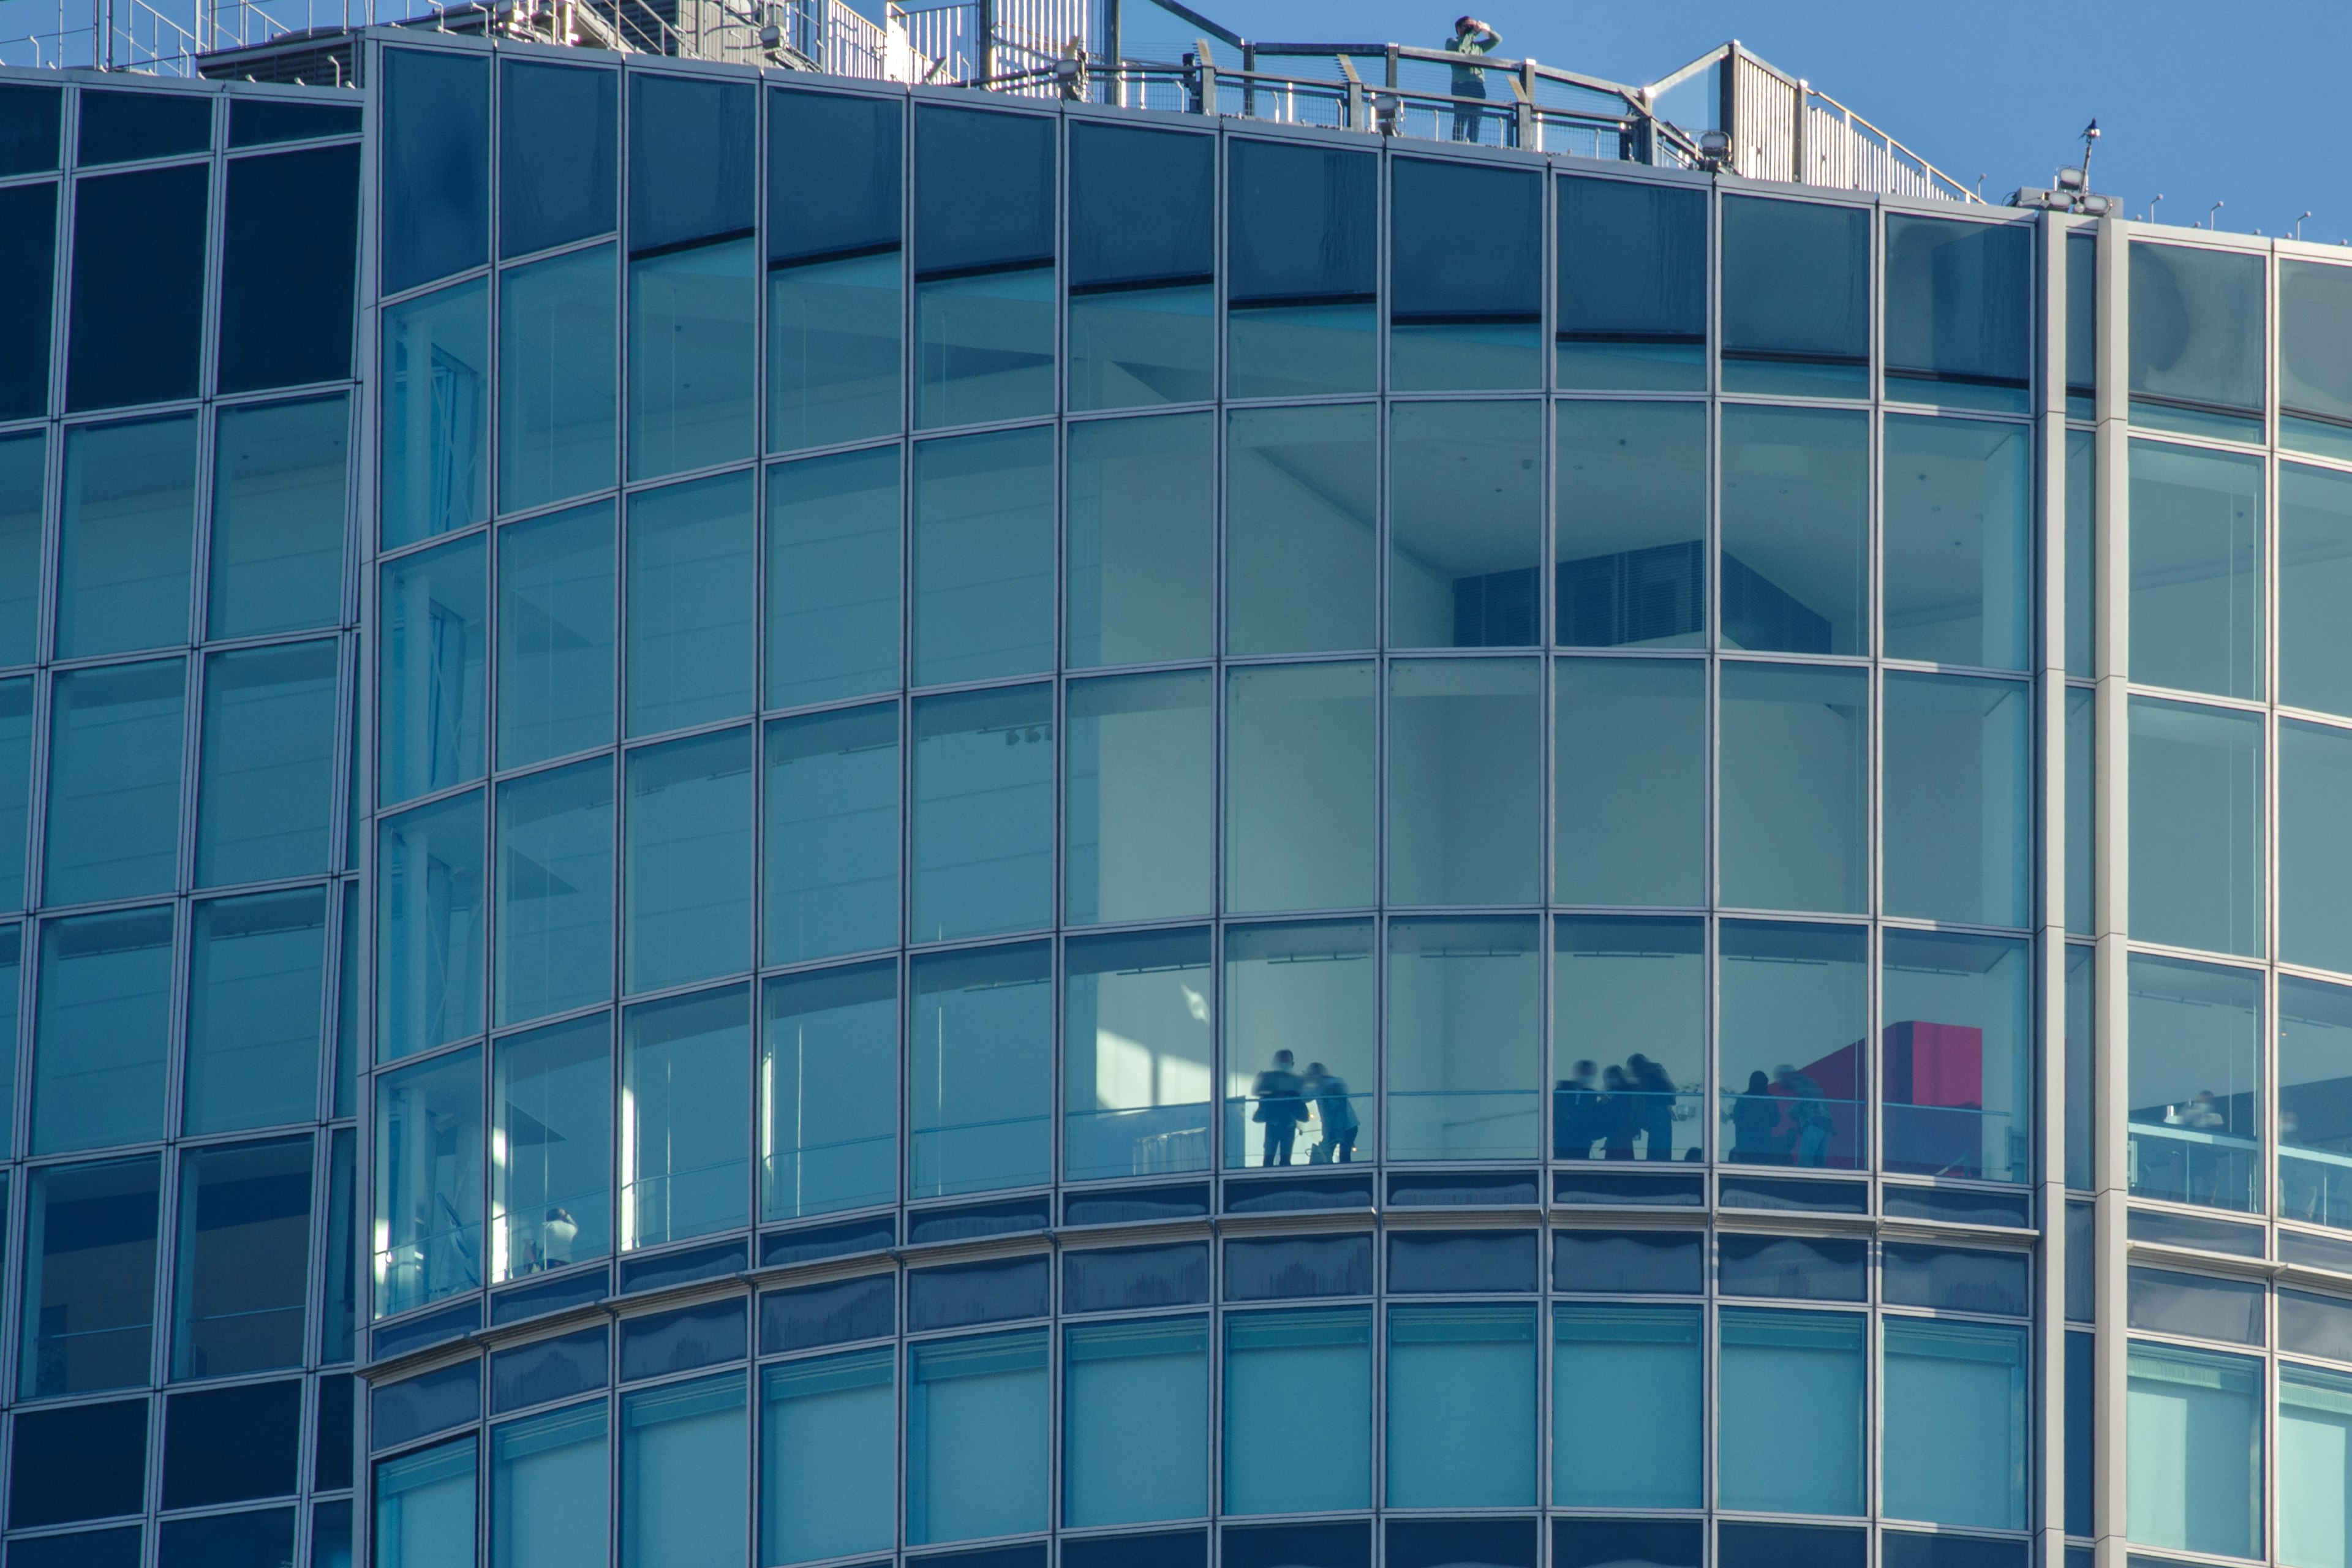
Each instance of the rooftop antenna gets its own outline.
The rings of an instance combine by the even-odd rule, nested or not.
[[[2294,226],[2293,237],[2300,241],[2302,224],[2313,215],[2310,210],[2305,210],[2296,219]]]
[[[2086,148],[2083,164],[2085,189],[2089,189],[2088,175],[2093,153],[2102,132],[2095,117],[2084,129],[2080,137]]]
[[[2158,205],[2166,198],[2164,193],[2158,193],[2151,200],[2148,211],[2148,221],[2152,224],[2157,223],[2156,209]]]
[[[2225,204],[2221,200],[2217,200],[2209,210],[2209,222],[2207,226],[2218,232],[2218,214],[2222,208]]]
[[[1984,173],[1980,173],[1977,183],[1976,193],[1978,199],[1981,202],[1983,195],[1983,189],[1984,184],[1989,175]]]

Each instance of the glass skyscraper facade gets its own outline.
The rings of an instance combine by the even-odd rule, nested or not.
[[[379,28],[355,39],[356,89],[0,70],[0,1229],[5,1568],[784,1568],[940,1563],[961,1568],[2149,1568],[2164,1563],[2352,1568],[2352,271],[2321,247],[1479,145]]]

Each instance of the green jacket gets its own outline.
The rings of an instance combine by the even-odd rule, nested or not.
[[[1489,27],[1476,32],[1454,35],[1442,46],[1447,52],[1466,57],[1482,57],[1492,52],[1501,42],[1500,35]],[[1455,96],[1486,96],[1485,72],[1475,68],[1456,65],[1452,71],[1452,93]]]

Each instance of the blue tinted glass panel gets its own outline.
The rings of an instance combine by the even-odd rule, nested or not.
[[[891,689],[898,684],[900,656],[901,456],[892,447],[773,466],[767,476],[767,707],[778,708]]]
[[[74,257],[69,312],[67,404],[74,411],[194,396],[199,390],[199,356],[205,289],[209,165],[199,163],[77,181]],[[121,308],[128,298],[138,299],[138,310]]]
[[[1830,410],[1732,406],[1723,412],[1721,466],[1721,614],[1723,640],[1727,647],[1801,653],[1858,654],[1868,650],[1868,428],[1863,416]]]
[[[2352,475],[2294,464],[2283,464],[2279,470],[2280,594],[2279,613],[2279,701],[2336,714],[2352,714],[2352,623],[2346,616],[2352,605]]]
[[[479,791],[381,822],[379,828],[377,937],[377,1058],[386,1062],[474,1034],[483,1026],[483,799]]]
[[[212,637],[239,637],[335,625],[342,619],[349,399],[340,395],[300,402],[222,409],[217,416],[206,628]]]
[[[1208,1170],[1213,1068],[1209,934],[1204,930],[1073,939],[1066,950],[1065,1047],[1066,1067],[1064,1176],[1072,1180]],[[1333,1118],[1344,1118],[1345,1104],[1333,1100]]]
[[[2032,442],[2027,426],[1986,422],[1891,417],[1886,421],[1883,482],[1885,651],[1892,658],[2005,669],[2025,669],[2031,647],[2032,511],[2027,490]]]
[[[226,184],[217,390],[226,393],[342,379],[352,374],[360,147],[348,144],[230,162]]]
[[[30,1177],[20,1396],[41,1397],[141,1384],[148,1381],[156,1266],[159,1160],[149,1157],[41,1170]],[[59,1489],[27,1508],[26,1438],[20,1426],[13,1516],[15,1523],[52,1522],[92,1514],[137,1511],[140,1488],[121,1500],[124,1470],[52,1478]],[[134,1439],[126,1452],[86,1427],[79,1435],[91,1457],[110,1452],[129,1458],[133,1475],[142,1444]],[[97,1408],[117,1414],[136,1409],[138,1428],[145,1427],[144,1403]],[[76,1502],[100,1500],[112,1504],[81,1512]],[[121,1429],[90,1410],[92,1421]]]
[[[1535,1310],[1531,1303],[1391,1308],[1388,1324],[1386,1499],[1390,1506],[1526,1507],[1536,1501],[1537,1405]]]
[[[0,345],[0,418],[36,417],[47,411],[50,372],[51,303],[56,267],[57,185],[53,183],[16,186],[0,192],[0,294],[23,302],[23,314]],[[0,95],[11,95],[24,89],[0,87]]]
[[[176,882],[177,782],[184,699],[182,662],[176,659],[60,674],[53,687],[45,901],[61,904],[164,890]]]
[[[893,431],[901,424],[901,174],[904,109],[899,100],[786,89],[769,93],[768,235],[770,337],[770,450],[817,446]]]
[[[634,752],[628,758],[628,797],[624,849],[625,990],[632,994],[740,971],[751,963],[753,737],[744,728]]]
[[[1391,161],[1391,379],[1396,389],[1426,391],[1532,387],[1539,384],[1543,191],[1539,174],[1488,165],[1399,158]],[[1465,216],[1475,213],[1479,243],[1465,247],[1460,240]]]
[[[631,76],[630,163],[635,177],[630,183],[629,243],[633,256],[699,240],[749,235],[754,224],[758,102],[752,86],[665,73]]]
[[[1601,389],[1701,390],[1706,384],[1707,202],[1703,192],[1625,181],[1565,177],[1558,182],[1558,289],[1556,356],[1559,386]]]
[[[2263,695],[2263,476],[2260,458],[2140,441],[2130,446],[2131,677],[2136,683],[2256,700]]]
[[[1236,411],[1228,423],[1226,578],[1227,652],[1237,656],[1371,647],[1377,639],[1376,421],[1372,407],[1354,406]]]
[[[1725,1309],[1722,1313],[1717,1490],[1720,1506],[1785,1513],[1857,1514],[1863,1511],[1865,1324],[1859,1315]]]
[[[379,600],[378,802],[386,805],[480,777],[486,766],[484,662],[487,653],[485,544],[479,536],[444,547],[401,558],[383,568]]]
[[[1862,912],[1868,907],[1868,680],[1863,670],[1732,662],[1722,669],[1720,893],[1724,903],[1742,907]]]
[[[24,966],[23,932],[21,926],[12,925],[0,929],[0,1090],[5,1090],[12,1105],[18,1071],[18,1039],[17,1009],[21,990]],[[0,1152],[14,1154],[13,1115],[3,1120],[11,1124],[5,1136],[0,1136]]]
[[[1699,921],[1563,918],[1556,923],[1554,965],[1553,1157],[1559,1159],[1642,1159],[1652,1163],[1697,1159],[1706,1135],[1704,1096],[1705,977]]]
[[[374,1313],[380,1318],[479,1287],[483,1282],[481,1250],[483,1122],[480,1050],[469,1048],[376,1080]]]
[[[1372,1328],[1369,1308],[1342,1308],[1230,1315],[1225,1320],[1223,1510],[1231,1515],[1365,1509],[1371,1500]],[[1284,1419],[1303,1389],[1311,1391],[1319,1419],[1307,1427],[1293,1426]]]
[[[751,1064],[749,1005],[744,988],[737,985],[629,1009],[625,1025],[623,1088],[622,1247],[628,1250],[740,1226],[749,1221],[749,1129],[743,1103]]]
[[[1072,129],[1071,213],[1070,404],[1080,410],[1204,400],[1213,395],[1213,143],[1207,138],[1103,124],[1088,124]]]
[[[2129,1057],[2127,1099],[2129,1183],[2133,1194],[2243,1211],[2258,1208],[2261,1154],[2260,1065],[2263,1014],[2261,973],[2137,954],[2129,961],[2128,1025],[2134,1046]]]
[[[755,544],[751,475],[741,473],[635,495],[629,501],[627,552],[627,733],[636,735],[711,721],[749,711],[753,702],[756,574],[751,567]]]
[[[1371,390],[1376,376],[1374,320],[1378,264],[1378,160],[1370,154],[1297,144],[1235,140],[1230,144],[1228,177],[1228,390],[1231,396],[1277,396]]]
[[[173,918],[167,909],[150,909],[52,922],[43,927],[42,977],[37,1026],[32,1146],[37,1153],[155,1139],[163,1133],[163,1080],[170,1028]]]
[[[194,498],[195,421],[183,416],[132,424],[76,427],[68,432],[60,542],[57,633],[57,657],[72,658],[186,641]]]
[[[43,172],[58,167],[62,92],[57,87],[37,85],[18,79],[0,88],[0,174],[14,174]]]
[[[898,1276],[895,1270],[827,1284],[763,1293],[761,1298],[761,1352],[772,1353],[884,1337],[895,1331]],[[869,1221],[785,1234],[798,1243],[824,1240],[856,1243],[835,1247],[836,1252],[861,1250],[878,1237],[884,1246],[895,1235],[889,1216],[883,1216],[879,1226]],[[763,1248],[763,1257],[773,1260],[782,1249],[772,1245]],[[812,1250],[795,1255],[795,1260],[824,1256]]]
[[[2352,731],[2287,721],[2279,725],[2279,955],[2290,962],[2352,972],[2352,841],[2347,838],[2344,821],[2333,805],[2352,784]]]
[[[1387,894],[1391,902],[1420,905],[1533,903],[1540,896],[1540,666],[1533,659],[1398,661],[1389,666]]]
[[[765,731],[764,795],[766,877],[765,962],[785,963],[893,945],[898,928],[899,846],[899,731],[896,702],[771,722]]]
[[[1906,215],[1890,215],[1886,226],[1885,368],[1889,398],[1958,406],[2025,412],[2031,374],[2034,230],[2027,225],[1958,223]]]
[[[1883,692],[1883,895],[1886,912],[1968,924],[2020,927],[2027,925],[2032,900],[2029,864],[2032,817],[2029,802],[2031,692],[2023,683],[1890,672]]]
[[[1556,405],[1557,605],[1555,641],[1578,646],[1685,647],[1702,646],[1707,634],[1706,409],[1699,404],[1574,401]]]
[[[1628,1508],[1691,1508],[1701,1504],[1704,1428],[1701,1419],[1703,1376],[1702,1327],[1696,1308],[1597,1305],[1556,1305],[1553,1310],[1553,1500],[1559,1506]]]
[[[618,101],[618,76],[612,71],[575,69],[541,61],[509,58],[501,62],[499,89],[500,147],[499,228],[501,256],[510,258],[611,231],[615,226]]]
[[[1074,683],[1067,688],[1068,745],[1065,754],[1066,919],[1076,923],[1206,914],[1212,907],[1213,795],[1212,731],[1214,689],[1209,671],[1131,676]]]
[[[1054,255],[1055,126],[1051,118],[925,104],[917,112],[915,262],[919,279],[977,269],[1050,263]]]
[[[382,288],[394,292],[471,267],[488,259],[489,59],[482,54],[394,50],[385,54],[382,90],[385,125],[381,178],[388,222],[384,232]]]
[[[911,1019],[909,1196],[919,1198],[1040,1184],[1049,1179],[1052,1166],[1053,1009],[1050,951],[1041,942],[919,957],[914,963]]]
[[[2137,242],[2129,247],[2129,383],[2132,424],[2260,442],[2263,403],[2265,268],[2259,254]]]
[[[771,979],[765,987],[760,1074],[762,1101],[761,1215],[764,1220],[793,1219],[890,1202],[897,1191],[898,1009],[896,965],[887,962]]]
[[[1040,928],[1052,921],[1054,749],[1051,688],[1037,686],[928,698],[918,702],[914,710],[911,844],[913,883],[909,933],[919,942]]]
[[[751,456],[754,449],[753,395],[755,371],[756,256],[751,239],[720,240],[649,254],[633,250],[629,275],[629,477],[641,479],[689,470]]]
[[[1882,1093],[1885,1168],[1930,1175],[2024,1183],[2031,1176],[2031,959],[2026,942],[1998,938],[1890,931],[1884,939]]]
[[[2282,976],[2279,994],[2280,1022],[2278,1133],[2282,1147],[2278,1205],[2283,1217],[2352,1228],[2352,1125],[2333,1097],[2352,1057],[2352,991],[2314,981]],[[2312,1351],[2339,1360],[2352,1360],[2340,1348]],[[2282,1318],[2282,1343],[2292,1342]]]
[[[356,106],[347,108],[284,99],[239,96],[231,99],[229,146],[233,148],[358,132],[362,127],[362,110]]]
[[[1724,202],[1722,232],[1724,386],[1732,391],[1857,397],[1866,395],[1870,331],[1871,220],[1868,209],[1735,196]]]
[[[321,1027],[326,907],[323,891],[315,888],[199,903],[195,910],[184,1099],[185,1132],[196,1134],[310,1121],[316,1119]]]
[[[1208,1513],[1209,1329],[1205,1317],[1072,1326],[1065,1331],[1062,1523],[1076,1528],[1195,1518]]]
[[[1886,1414],[1882,1433],[1883,1508],[1888,1515],[1965,1527],[2021,1530],[2026,1522],[2027,1429],[2026,1331],[1984,1325],[1889,1318],[1885,1325],[1883,1398]]]
[[[616,399],[614,251],[602,245],[501,273],[499,412],[500,511],[525,510],[612,485],[615,472]]]
[[[205,667],[205,718],[200,763],[196,873],[200,887],[316,874],[327,870],[333,801],[339,651],[334,641],[320,640],[207,657]]]
[[[900,238],[903,113],[900,99],[781,89],[770,91],[768,110],[769,149],[768,234],[771,263],[813,259],[896,247]]]
[[[1692,906],[1706,902],[1706,668],[1698,661],[1561,659],[1555,666],[1555,895],[1562,903]]]
[[[912,679],[920,686],[1049,670],[1054,661],[1054,445],[1051,430],[1036,429],[986,434],[919,445],[915,452]]]
[[[2263,952],[2264,881],[2263,859],[2264,767],[2262,719],[2255,714],[2134,697],[2129,703],[2130,927],[2137,937],[2174,945],[2250,955]]]
[[[761,1373],[761,1563],[778,1566],[890,1549],[895,1540],[897,1431],[894,1350],[887,1348],[771,1366]]]
[[[604,1000],[612,994],[613,872],[613,767],[603,758],[501,784],[498,795],[495,1016],[497,1024],[520,1022]]]
[[[533,1568],[562,1563],[586,1563],[603,1561],[606,1551],[608,1482],[606,1406],[600,1401],[501,1426],[490,1434],[489,1493],[491,1568]]]
[[[1529,1159],[1538,1152],[1540,937],[1535,919],[1393,920],[1389,927],[1387,1068],[1390,1158],[1396,1160]],[[1314,1104],[1322,1139],[1310,1153],[1310,1163],[1350,1158],[1353,1106],[1343,1081],[1335,1088],[1313,1061],[1306,1064],[1302,1092]]]
[[[494,1279],[524,1278],[610,1252],[611,1026],[607,1014],[500,1039],[493,1055],[494,1158],[490,1195]]]
[[[127,162],[206,151],[211,146],[214,100],[210,94],[138,90],[90,89],[80,94],[77,160],[82,166]]]
[[[1378,1146],[1377,1105],[1370,1092],[1352,1093],[1348,1079],[1368,1090],[1374,1082],[1377,998],[1369,922],[1347,921],[1230,927],[1226,935],[1223,1003],[1226,1021],[1225,1144],[1228,1168],[1324,1163],[1360,1141],[1368,1157]],[[1310,1099],[1303,1068],[1318,1064],[1324,1068]]]
[[[299,1365],[303,1359],[304,1281],[308,1271],[312,1147],[308,1136],[261,1143],[207,1147],[184,1154],[181,1172],[173,1362],[174,1378],[219,1376]],[[282,1425],[283,1476],[266,1486],[211,1489],[211,1495],[170,1498],[175,1478],[166,1469],[167,1507],[293,1492],[299,1385],[289,1382],[214,1396],[236,1415],[217,1423],[211,1453],[234,1456],[238,1468],[258,1468],[274,1447],[271,1429]],[[175,1440],[185,1401],[174,1399],[171,1415]],[[257,1411],[239,1403],[250,1395],[268,1401]],[[282,1418],[269,1395],[283,1398]]]
[[[907,1535],[912,1543],[950,1542],[1042,1531],[1047,1525],[1051,1468],[1049,1415],[1051,1398],[1046,1331],[1042,1331],[929,1342],[910,1348],[907,1421]]]
[[[1214,539],[1213,422],[1211,415],[1180,415],[1159,419],[1089,422],[1070,426],[1066,504],[1067,508],[1066,664],[1086,667],[1207,658],[1213,648]]]
[[[2264,1541],[2262,1487],[2263,1378],[2261,1362],[2251,1358],[2135,1342],[2128,1350],[2125,1442],[2126,1458],[2127,1531],[2132,1544],[2242,1556],[2261,1556]]]
[[[47,437],[38,431],[0,441],[0,664],[28,664],[36,657],[40,593]]]
[[[2282,1562],[2325,1563],[2345,1554],[2346,1521],[2342,1500],[2347,1479],[2346,1441],[2352,1434],[2352,1377],[2315,1368],[2282,1365],[2279,1384],[2279,1556]]]
[[[490,1370],[490,1410],[493,1415],[548,1403],[606,1386],[610,1379],[609,1331],[600,1323],[557,1337],[537,1340],[515,1348],[492,1352]]]
[[[478,279],[386,308],[383,312],[382,539],[387,550],[478,522],[488,515],[488,289]]]
[[[608,500],[506,528],[499,535],[498,763],[509,769],[611,742],[614,725],[614,509]]]
[[[470,1568],[476,1562],[476,1436],[469,1436],[376,1465],[373,1561],[385,1568]]]
[[[1228,674],[1226,903],[1235,910],[1341,908],[1372,903],[1377,871],[1374,803],[1376,777],[1374,667],[1363,662],[1234,669]]]
[[[33,680],[22,679],[0,683],[0,910],[15,911],[24,904],[26,827],[31,791],[31,763],[33,745]]]
[[[1540,640],[1540,491],[1538,466],[1541,406],[1531,403],[1402,403],[1391,409],[1390,438],[1389,640],[1393,647],[1423,647],[1525,646]],[[1475,489],[1464,482],[1468,473],[1480,476]]]
[[[1861,927],[1727,921],[1720,934],[1718,1079],[1730,1143],[1726,1158],[1743,1163],[1852,1168],[1860,1162],[1864,1139],[1861,1047],[1867,1028],[1866,935]]]

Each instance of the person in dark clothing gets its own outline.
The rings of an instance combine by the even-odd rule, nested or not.
[[[1302,1092],[1302,1080],[1295,1069],[1293,1053],[1285,1049],[1276,1052],[1271,1068],[1258,1074],[1251,1092],[1257,1103],[1252,1118],[1264,1125],[1262,1163],[1267,1167],[1289,1165],[1298,1125],[1308,1116],[1309,1109]]]
[[[1561,1159],[1590,1159],[1591,1146],[1597,1134],[1594,1124],[1594,1078],[1597,1068],[1590,1059],[1576,1062],[1573,1076],[1558,1081],[1554,1089],[1555,1157]]]
[[[1788,1114],[1795,1131],[1796,1163],[1801,1166],[1825,1166],[1828,1163],[1828,1150],[1834,1132],[1834,1122],[1825,1095],[1815,1079],[1786,1063],[1775,1069],[1773,1081],[1781,1095],[1789,1100]]]
[[[1735,1131],[1730,1159],[1738,1163],[1784,1164],[1788,1163],[1788,1144],[1779,1131],[1782,1113],[1780,1105],[1772,1093],[1770,1080],[1762,1070],[1752,1071],[1746,1090],[1736,1097],[1728,1116]]]
[[[1677,1094],[1673,1079],[1660,1065],[1638,1052],[1629,1056],[1626,1066],[1638,1109],[1637,1124],[1646,1138],[1645,1158],[1651,1162],[1673,1160],[1673,1121]]]
[[[1605,1069],[1600,1108],[1604,1143],[1603,1159],[1629,1161],[1634,1158],[1633,1143],[1638,1126],[1636,1105],[1630,1077],[1622,1067],[1613,1064]]]
[[[1303,1084],[1304,1096],[1313,1106],[1321,1129],[1321,1137],[1309,1152],[1309,1163],[1350,1163],[1361,1123],[1352,1107],[1349,1088],[1343,1078],[1330,1072],[1319,1062],[1309,1063]]]

